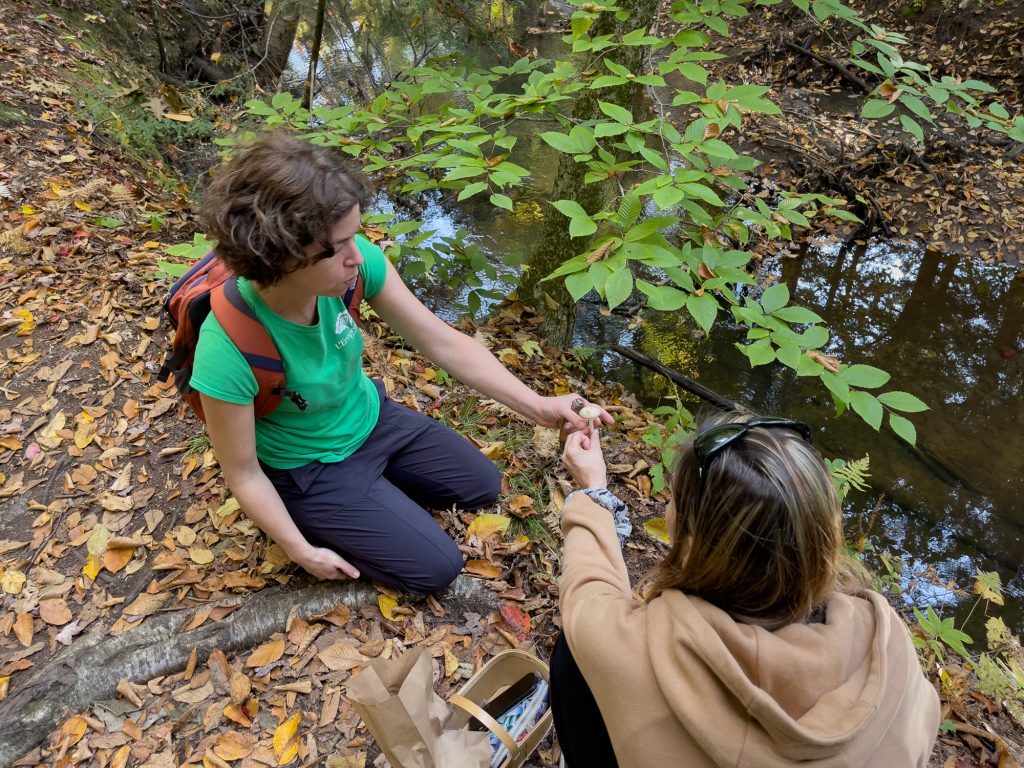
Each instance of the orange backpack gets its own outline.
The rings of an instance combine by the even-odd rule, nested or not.
[[[162,307],[174,331],[174,338],[158,376],[159,382],[165,382],[173,375],[177,390],[200,419],[205,421],[199,393],[190,386],[194,356],[200,328],[211,310],[226,333],[249,364],[258,383],[258,391],[254,399],[254,414],[257,420],[272,412],[284,397],[288,397],[303,411],[308,404],[299,393],[286,388],[284,369],[279,350],[264,326],[239,292],[237,278],[217,256],[215,251],[210,251],[172,285]],[[358,277],[345,294],[344,303],[354,320],[359,321],[358,310],[363,297],[363,282]]]

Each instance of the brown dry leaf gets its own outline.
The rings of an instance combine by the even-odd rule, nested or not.
[[[214,559],[214,555],[211,550],[197,546],[193,546],[189,548],[190,558],[196,563],[200,565],[206,565],[212,563]]]
[[[214,754],[227,761],[235,761],[246,757],[252,753],[254,747],[246,734],[236,731],[228,731],[221,734],[217,739],[213,747]]]
[[[826,355],[815,350],[805,350],[804,354],[812,360],[818,363],[832,373],[838,373],[840,368],[840,360],[834,356]]]
[[[490,579],[498,578],[501,574],[501,570],[491,562],[480,559],[470,559],[465,565],[465,572]]]
[[[277,661],[283,656],[285,648],[285,641],[282,639],[272,641],[268,642],[256,648],[248,658],[245,665],[248,668],[255,668],[262,667]]]
[[[141,593],[123,612],[125,616],[140,617],[144,617],[152,614],[156,612],[170,596],[169,593],[157,594]]]
[[[348,670],[365,662],[365,658],[351,643],[338,642],[318,652],[317,657],[332,671]]]
[[[179,544],[184,547],[191,547],[195,542],[197,538],[197,534],[192,528],[183,525],[178,528],[175,533],[175,537],[178,543]]]
[[[280,766],[288,764],[297,757],[299,745],[298,730],[301,720],[301,713],[295,713],[276,728],[273,737],[273,743],[274,753]]]
[[[475,537],[482,540],[492,536],[497,537],[505,533],[508,529],[511,523],[511,518],[503,515],[487,513],[478,515],[469,525],[467,531],[467,537]]]
[[[510,499],[508,503],[509,511],[517,517],[522,518],[534,515],[537,512],[533,509],[534,499],[527,495],[516,495]]]
[[[134,554],[134,548],[108,548],[102,555],[101,560],[104,568],[112,573],[116,573],[126,566]]]
[[[450,649],[445,648],[443,653],[444,663],[444,677],[450,677],[458,670],[460,662],[456,656],[452,653]]]
[[[34,633],[34,621],[32,615],[28,613],[19,613],[13,625],[13,630],[20,643],[26,648],[31,646]]]
[[[223,710],[223,715],[229,719],[248,729],[251,725],[251,720],[245,712],[236,704],[232,702],[225,706]]]
[[[70,621],[74,617],[64,599],[59,598],[40,601],[39,608],[40,617],[48,624],[55,626],[62,626]]]
[[[353,754],[343,755],[335,755],[328,758],[326,762],[327,768],[365,768],[367,753],[361,751]]]
[[[192,704],[197,704],[211,697],[215,694],[214,687],[212,682],[208,682],[198,688],[190,688],[186,686],[172,692],[171,697],[175,700],[183,703]]]
[[[351,615],[350,609],[345,604],[340,604],[324,614],[311,616],[309,620],[324,621],[339,627],[343,626],[349,622]]]
[[[133,503],[131,498],[118,496],[110,492],[106,492],[96,500],[105,510],[113,512],[126,512],[133,510]]]

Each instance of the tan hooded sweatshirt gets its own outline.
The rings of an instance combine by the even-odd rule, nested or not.
[[[738,623],[707,601],[672,590],[647,603],[634,599],[609,512],[579,493],[564,506],[565,548],[560,603],[565,638],[602,712],[620,768],[686,767],[775,768],[786,766],[901,768],[926,765],[941,721],[938,696],[921,671],[906,625],[880,595],[867,591],[854,596],[834,593],[828,601],[824,623],[793,624],[774,631]]]

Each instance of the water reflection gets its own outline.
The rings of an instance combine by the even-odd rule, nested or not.
[[[718,326],[712,340],[706,340],[681,317],[662,315],[650,317],[635,333],[605,326],[607,319],[591,315],[579,327],[578,344],[628,342],[715,390],[761,411],[788,415],[820,425],[816,441],[827,454],[851,458],[870,453],[873,487],[885,495],[873,533],[883,546],[906,554],[913,564],[932,563],[942,579],[970,586],[976,568],[998,570],[1013,597],[1024,595],[1024,512],[1018,500],[1024,496],[1024,411],[1020,403],[1024,382],[1024,279],[1005,267],[985,265],[904,244],[875,242],[866,247],[844,249],[825,243],[765,266],[789,284],[794,299],[822,315],[834,332],[827,351],[848,363],[865,363],[889,371],[894,376],[887,388],[908,390],[930,404],[933,410],[912,416],[918,431],[918,446],[908,446],[888,431],[877,433],[854,416],[836,418],[828,394],[813,380],[801,379],[779,365],[750,369],[733,345],[743,337],[739,330]],[[666,382],[623,361],[605,358],[605,365],[631,370],[627,384],[653,398],[670,393]],[[1019,603],[1006,607],[1006,618],[1020,629],[1024,623]]]

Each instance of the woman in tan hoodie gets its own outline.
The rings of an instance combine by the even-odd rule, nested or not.
[[[810,428],[800,422],[732,413],[703,424],[696,438],[681,448],[667,518],[672,541],[668,555],[654,570],[645,601],[633,595],[620,547],[629,526],[624,504],[606,491],[606,471],[597,433],[576,432],[568,436],[563,458],[581,489],[565,501],[563,523],[565,544],[560,603],[564,633],[552,657],[552,702],[557,730],[568,768],[653,768],[663,766],[752,768],[881,766],[892,768],[927,765],[941,717],[937,695],[922,673],[906,625],[880,595],[858,585],[842,586],[839,569],[842,540],[840,507],[828,470],[810,442]]]

